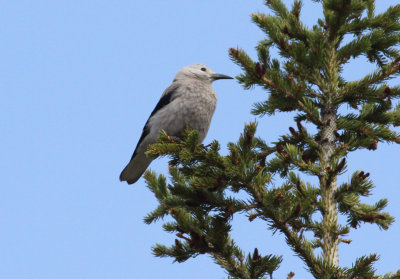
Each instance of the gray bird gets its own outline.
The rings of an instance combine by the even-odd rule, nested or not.
[[[233,79],[231,77],[213,72],[208,66],[201,64],[195,64],[183,68],[179,70],[170,86],[165,90],[156,106],[152,112],[143,129],[141,136],[129,163],[120,174],[120,180],[125,181],[129,184],[135,183],[145,171],[153,159],[146,156],[145,153],[149,145],[155,143],[161,130],[164,130],[170,137],[180,137],[183,131],[187,128],[198,130],[199,134],[199,142],[203,141],[207,134],[214,111],[216,107],[217,97],[215,92],[211,85],[212,82],[219,79]]]

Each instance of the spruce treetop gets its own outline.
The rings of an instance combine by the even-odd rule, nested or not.
[[[175,243],[169,247],[158,244],[152,249],[156,256],[171,257],[179,263],[201,254],[208,254],[233,278],[272,278],[283,258],[278,255],[261,255],[257,248],[247,255],[231,237],[231,221],[237,213],[245,213],[250,222],[257,218],[267,223],[269,229],[284,234],[288,246],[300,257],[311,274],[316,278],[400,278],[400,273],[389,273],[383,276],[376,275],[373,265],[379,258],[376,254],[358,257],[350,268],[339,265],[338,247],[340,243],[351,244],[348,233],[365,223],[371,223],[386,231],[395,219],[388,213],[383,211],[388,201],[384,199],[372,204],[362,203],[360,198],[370,196],[374,187],[368,172],[360,170],[353,173],[349,181],[339,184],[337,178],[346,172],[346,155],[359,149],[377,150],[381,142],[400,143],[400,136],[393,127],[400,126],[400,105],[395,105],[400,97],[400,86],[388,86],[388,80],[400,75],[400,4],[389,8],[381,14],[375,14],[375,0],[319,0],[324,16],[310,29],[300,21],[302,2],[296,0],[289,9],[281,0],[269,0],[264,2],[273,14],[255,13],[251,18],[265,33],[266,38],[256,46],[257,58],[253,59],[240,48],[229,49],[230,58],[244,70],[236,79],[247,89],[258,85],[268,93],[265,101],[255,104],[252,113],[261,116],[290,111],[295,112],[295,127],[288,127],[289,132],[272,143],[267,143],[256,133],[257,123],[247,124],[238,141],[228,145],[228,155],[221,155],[217,140],[206,146],[198,144],[198,131],[187,130],[181,142],[161,133],[158,143],[151,146],[147,154],[151,156],[167,156],[171,158],[169,171],[171,178],[169,184],[164,176],[151,172],[145,174],[149,189],[154,193],[160,205],[144,218],[147,224],[168,216],[172,217],[172,221],[164,222],[163,229],[176,235]],[[358,80],[347,80],[343,73],[343,65],[363,55],[377,69]],[[317,178],[318,183],[314,185],[304,180],[302,173]],[[282,185],[273,185],[271,181],[276,174],[283,178]],[[272,57],[271,48],[279,49],[279,57]],[[341,225],[338,221],[339,213],[347,218]],[[288,270],[288,279],[296,275]],[[314,125],[313,133],[306,128]],[[246,197],[234,194],[245,192]]]

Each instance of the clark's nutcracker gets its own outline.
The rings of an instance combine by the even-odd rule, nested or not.
[[[198,130],[199,134],[199,141],[202,142],[206,136],[209,128],[212,116],[215,110],[217,99],[216,93],[211,86],[212,82],[219,79],[233,79],[231,77],[213,72],[208,66],[201,64],[195,64],[183,68],[179,70],[172,83],[164,92],[156,106],[152,112],[143,129],[141,136],[129,163],[120,174],[120,180],[132,184],[138,180],[151,162],[152,158],[147,157],[145,154],[149,145],[155,143],[161,130],[164,130],[170,137],[180,137],[183,131],[188,127]]]

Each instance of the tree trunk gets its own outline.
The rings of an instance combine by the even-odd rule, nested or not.
[[[321,133],[321,156],[320,154],[321,175],[319,176],[321,191],[323,211],[323,257],[326,264],[338,266],[338,237],[335,232],[337,228],[337,209],[336,202],[334,198],[334,194],[337,188],[337,181],[336,176],[330,179],[329,170],[332,170],[331,160],[335,147],[336,117],[337,117],[336,112],[330,105],[330,100],[327,101],[326,106],[322,111],[321,114],[323,126]]]

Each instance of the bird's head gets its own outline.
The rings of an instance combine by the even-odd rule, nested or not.
[[[195,79],[211,83],[216,80],[221,79],[233,79],[232,77],[225,75],[216,73],[213,71],[207,66],[203,64],[194,64],[185,67],[179,70],[174,80],[191,79]]]

